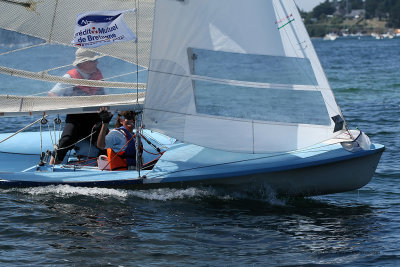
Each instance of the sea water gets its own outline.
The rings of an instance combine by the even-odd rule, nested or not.
[[[369,184],[356,191],[319,197],[297,198],[277,198],[272,191],[254,195],[244,195],[218,191],[212,188],[158,189],[142,191],[57,186],[19,189],[0,189],[0,266],[52,265],[77,266],[147,266],[151,265],[170,266],[243,266],[293,266],[313,264],[331,264],[337,266],[400,266],[400,140],[399,136],[400,108],[400,39],[377,40],[365,37],[360,39],[338,39],[334,41],[312,40],[339,104],[350,127],[362,129],[375,142],[384,144],[386,148],[373,179]],[[0,120],[0,132],[12,132],[26,125],[26,118],[7,118]]]

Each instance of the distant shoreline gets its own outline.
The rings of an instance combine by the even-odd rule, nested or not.
[[[386,27],[386,21],[381,21],[375,18],[376,19],[362,20],[346,20],[341,23],[334,23],[330,20],[323,23],[318,22],[316,23],[306,23],[305,25],[310,36],[315,37],[323,37],[327,34],[331,33],[335,33],[339,35],[343,35],[358,34],[364,35],[379,34],[395,34],[397,29],[391,28]]]

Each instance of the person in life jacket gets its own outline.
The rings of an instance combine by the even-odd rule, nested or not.
[[[101,71],[97,68],[98,60],[101,56],[94,52],[83,48],[77,48],[75,55],[75,59],[73,63],[74,68],[68,71],[63,77],[68,78],[80,79],[95,80],[102,80],[103,78]],[[75,86],[58,83],[49,91],[48,96],[81,96],[100,95],[104,95],[104,88],[83,86]]]
[[[106,136],[109,122],[112,116],[106,109],[102,109],[100,113],[103,123],[97,141],[97,147],[101,149],[107,148],[107,154],[110,170],[124,170],[135,169],[136,163],[136,154],[135,133],[133,132],[135,123],[135,112],[131,111],[124,111],[119,114],[116,121],[115,129],[111,130]]]
[[[91,134],[92,143],[95,144],[97,140],[97,134],[93,134],[99,132],[101,120],[98,113],[85,113],[81,114],[67,114],[65,122],[66,122],[62,135],[57,146],[58,147],[54,152],[49,164],[60,164],[69,150],[73,149],[76,142],[86,137],[90,140],[90,136]],[[101,71],[97,68],[98,60],[101,56],[94,52],[83,48],[77,48],[75,55],[75,59],[73,63],[74,68],[69,71],[62,77],[78,79],[101,80],[103,79]],[[101,95],[105,94],[103,87],[74,86],[58,83],[49,91],[48,96],[80,96]]]

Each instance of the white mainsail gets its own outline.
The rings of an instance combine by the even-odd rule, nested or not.
[[[222,150],[252,153],[287,151],[303,148],[331,138],[343,131],[341,127],[334,132],[335,124],[331,118],[337,116],[342,116],[295,4],[292,0],[230,0],[174,1],[156,0],[151,55],[144,111],[144,121],[147,128],[157,130],[182,141]]]
[[[130,1],[111,0],[103,1],[90,0],[86,1],[66,0],[0,0],[0,77],[2,81],[0,88],[0,115],[7,116],[61,112],[80,112],[87,107],[131,105],[143,103],[143,97],[146,79],[146,71],[149,59],[154,11],[154,0]],[[132,42],[124,42],[98,47],[91,50],[99,53],[104,57],[99,60],[99,65],[104,77],[104,81],[78,81],[82,85],[92,82],[93,86],[100,86],[108,89],[108,94],[103,96],[77,97],[64,97],[58,100],[47,96],[47,92],[58,82],[72,86],[76,85],[77,80],[62,77],[68,69],[71,69],[75,50],[71,43],[74,36],[74,31],[77,15],[87,11],[132,10],[136,8],[137,12],[129,12],[124,15],[124,20],[129,28],[138,36],[137,43]],[[140,80],[136,76],[136,71],[140,72]],[[136,64],[140,66],[137,71]],[[32,38],[23,38],[27,36]]]

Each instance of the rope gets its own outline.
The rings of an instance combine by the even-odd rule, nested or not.
[[[78,161],[72,163],[68,163],[63,166],[73,166],[77,167],[79,166],[83,167],[87,166],[91,167],[95,167],[95,166],[97,163],[97,159],[95,156],[93,159],[93,157],[82,160],[78,157]],[[82,163],[86,163],[87,164],[82,164]]]
[[[160,159],[162,155],[161,155],[156,158],[148,162],[143,164],[142,168],[145,169],[146,169],[155,165],[156,162]]]
[[[153,144],[144,136],[142,132],[141,131],[140,135],[146,142],[159,152],[158,154],[160,153],[160,149]],[[153,153],[147,152],[151,154]]]
[[[147,152],[148,154],[155,155],[163,155],[164,153],[165,152],[154,153],[150,152],[143,148],[143,151]]]
[[[50,132],[49,136],[50,135],[52,145],[54,146],[55,142],[55,140],[53,143],[53,137],[51,133],[50,126],[50,125],[51,124],[47,123],[49,134]],[[55,131],[55,126],[54,128],[54,133]],[[41,128],[40,126],[40,130],[41,132]],[[41,137],[42,139],[42,136]]]
[[[66,149],[70,148],[74,146],[78,143],[88,138],[94,134],[93,131],[92,133],[85,137],[84,137],[76,142],[68,146],[60,148],[56,148],[55,150],[57,151],[59,150]]]
[[[56,1],[53,14],[52,19],[50,31],[49,36],[47,42],[50,43],[51,43],[54,30],[55,20],[57,12],[58,4],[59,1],[57,0]]]
[[[20,51],[32,48],[46,45],[46,43],[40,43],[40,44],[28,46],[22,48],[11,50],[6,52],[0,53],[0,57],[1,56],[9,54]]]
[[[116,82],[97,80],[76,79],[63,77],[48,74],[44,72],[33,72],[16,69],[0,66],[0,73],[7,74],[11,76],[14,76],[31,79],[43,81],[56,82],[80,86],[100,87],[119,88],[124,88],[131,89],[136,88],[145,89],[147,84],[137,82],[133,83],[125,82]]]
[[[89,148],[87,158],[89,159],[90,154],[92,146],[92,139],[94,133],[96,133],[92,131],[95,129],[96,125],[96,124],[92,127],[91,132],[89,143]]]
[[[144,139],[149,142],[151,142],[147,140],[149,139],[153,140],[151,141],[157,144],[158,146],[159,147],[160,147],[166,150],[167,149],[169,148],[163,144],[161,144],[158,140],[153,138],[153,137],[147,135],[147,137],[144,132],[141,134]],[[155,145],[151,144],[154,148],[158,151]],[[171,143],[173,143],[171,139],[170,138]]]
[[[42,118],[41,118],[37,120],[21,129],[0,141],[0,143],[1,143],[11,138],[21,132],[25,130],[38,122],[42,120]],[[44,115],[43,118],[47,117],[49,115]]]
[[[129,72],[109,77],[103,79],[104,82],[109,80],[125,76],[137,73],[137,71],[133,71],[135,72]],[[67,65],[66,65],[42,71],[43,72],[48,73],[48,71],[50,71],[63,68],[69,66],[73,65],[71,64]],[[45,92],[41,92],[34,94],[28,95],[30,96],[34,96],[47,95],[48,93],[47,89]],[[146,90],[145,89],[147,88],[143,88],[142,84],[136,84],[136,87],[138,87],[139,85],[140,89]],[[131,88],[118,88],[120,90],[131,90]],[[66,89],[75,87],[72,84],[71,86],[67,86],[65,87]],[[147,69],[142,69],[144,70],[140,70],[139,72],[145,71]],[[139,98],[139,96],[136,97]],[[116,88],[118,87],[114,87]]]

